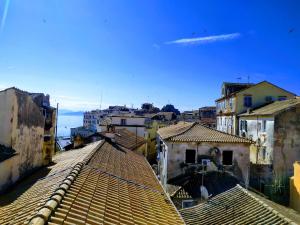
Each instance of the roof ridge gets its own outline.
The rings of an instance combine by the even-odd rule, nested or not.
[[[234,137],[249,141],[253,143],[255,143],[251,140],[243,137],[241,137],[237,135],[227,133],[213,128],[205,126],[207,128],[211,130],[216,131],[220,133],[228,135]],[[201,125],[200,123],[199,125]]]
[[[264,81],[261,81],[253,85],[246,88],[240,90],[236,92],[230,94],[230,95],[219,98],[215,100],[216,102],[225,98],[231,96],[240,92],[244,91],[253,87],[255,87],[263,83],[268,83],[268,84],[273,86],[277,88],[282,90],[283,91],[287,92],[295,96],[297,96],[296,94],[289,91],[283,88],[279,87],[279,86],[272,83],[266,80],[262,80]]]
[[[220,133],[228,135],[234,137],[242,139],[248,141],[252,143],[255,143],[251,140],[243,137],[241,137],[237,135],[231,134],[218,130],[204,125],[199,123],[199,122],[194,122],[197,123],[198,123],[198,125],[202,126],[213,131],[216,131]]]
[[[186,128],[185,130],[181,132],[170,136],[165,139],[168,139],[181,135],[189,130],[196,125],[197,122],[194,122],[192,123],[191,124],[188,128],[187,126],[187,130]]]
[[[83,161],[76,164],[71,171],[66,177],[59,185],[54,191],[49,198],[41,208],[37,211],[35,215],[30,218],[28,224],[33,225],[43,225],[47,223],[49,218],[56,209],[60,204],[68,190],[78,176],[82,169],[84,165],[86,165],[99,148],[106,142],[104,141],[100,141],[95,147],[83,160]]]
[[[236,187],[238,188],[246,194],[255,200],[265,208],[281,218],[290,224],[295,225],[296,225],[296,223],[292,221],[292,220],[286,217],[275,209],[270,206],[264,202],[253,195],[254,194],[249,193],[249,191],[241,186],[242,185],[237,184]]]
[[[69,174],[61,183],[59,186],[45,203],[37,212],[34,216],[30,218],[28,224],[33,225],[41,225],[46,224],[51,215],[59,205],[63,199],[67,191],[70,187],[80,172],[84,164],[85,163],[81,162],[75,165],[73,169]]]
[[[272,102],[272,103],[261,106],[258,107],[254,109],[249,113],[245,112],[238,114],[239,117],[248,116],[250,116],[265,115],[263,116],[272,115],[278,114],[291,108],[296,106],[300,103],[299,99],[295,98],[290,98],[292,99],[281,100],[283,101],[277,100]],[[272,112],[259,112],[262,110],[275,110]],[[277,109],[273,109],[274,106],[278,108]]]

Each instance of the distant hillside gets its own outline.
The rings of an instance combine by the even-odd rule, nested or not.
[[[76,116],[82,116],[84,112],[82,111],[75,111],[63,109],[60,109],[58,113],[60,115]]]

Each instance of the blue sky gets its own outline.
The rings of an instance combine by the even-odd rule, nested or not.
[[[267,80],[300,95],[300,1],[295,0],[269,1],[173,1],[92,0],[31,0],[30,2],[21,0],[0,0],[0,89],[15,86],[28,91],[50,93],[53,105],[58,101],[64,109],[83,110],[98,107],[102,95],[102,107],[115,104],[139,107],[142,102],[151,102],[160,107],[167,103],[172,103],[181,110],[195,109],[201,106],[214,105],[214,100],[220,96],[220,87],[223,81],[236,81],[239,76],[244,83],[250,76],[250,82],[257,82]]]

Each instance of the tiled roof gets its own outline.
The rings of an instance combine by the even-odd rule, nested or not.
[[[157,179],[152,169],[143,156],[141,156],[129,150],[120,147],[116,145],[109,144],[107,141],[101,148],[101,149],[96,152],[87,165],[89,167],[95,168],[102,172],[110,174],[119,178],[152,188],[162,192],[162,188]]]
[[[32,177],[27,178],[22,182],[18,184],[9,192],[5,194],[0,196],[0,225],[6,225],[10,224],[13,225],[22,224],[26,223],[49,198],[54,191],[54,190],[58,188],[60,183],[66,178],[76,164],[84,161],[82,160],[92,153],[95,148],[99,143],[99,142],[87,146],[81,149],[65,152],[54,156],[53,160],[55,164],[47,168],[46,167],[46,172],[51,171],[47,174],[48,175],[37,181],[31,186],[31,182]],[[26,184],[30,183],[29,184],[30,188],[26,190]],[[24,193],[19,196],[18,194],[23,192]]]
[[[164,139],[176,142],[212,142],[233,143],[246,143],[251,144],[252,142],[250,140],[236,136],[225,133],[199,124],[200,123],[194,122],[196,123],[180,123],[159,129],[158,134]]]
[[[192,207],[180,210],[180,212],[184,219],[187,224],[191,224],[195,225],[200,224],[297,224],[287,218],[259,199],[255,197],[250,192],[238,185],[237,186],[212,198],[206,202]]]
[[[245,116],[264,115],[272,115],[280,112],[289,108],[297,105],[300,104],[300,98],[296,98],[292,99],[280,101],[277,101],[267,105],[254,110],[249,113],[245,113],[238,115],[241,116]]]
[[[121,128],[123,129],[118,129],[113,133],[115,133],[114,138],[116,143],[128,149],[133,150],[137,149],[139,147],[144,144],[145,144],[145,139],[139,136],[125,128]],[[105,136],[106,132],[103,132],[99,134],[101,134]]]
[[[83,163],[77,165],[63,181],[58,182],[60,188],[55,190],[50,190],[51,196],[47,202],[43,201],[43,207],[41,204],[39,211],[30,219],[30,225],[43,224],[53,225],[62,224],[123,224],[185,224],[180,215],[162,188],[150,166],[144,157],[113,143],[103,142],[103,144],[94,151],[93,155],[85,159]]]
[[[232,188],[238,184],[238,179],[228,173],[221,172],[217,171],[207,171],[204,175],[198,173],[188,176],[184,176],[177,178],[172,178],[172,184],[180,185],[182,187],[178,191],[174,192],[171,199],[192,198],[199,198],[201,195],[200,186],[204,185],[209,193],[214,196],[228,190]],[[202,175],[204,176],[202,180]]]
[[[180,122],[174,125],[167,126],[159,129],[157,132],[163,139],[167,139],[173,136],[180,134],[184,132],[193,126],[193,123],[185,122]]]

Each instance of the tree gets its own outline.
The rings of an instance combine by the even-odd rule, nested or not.
[[[171,104],[166,104],[168,105],[163,106],[161,110],[163,112],[173,112],[177,115],[180,115],[180,111],[177,109]]]

